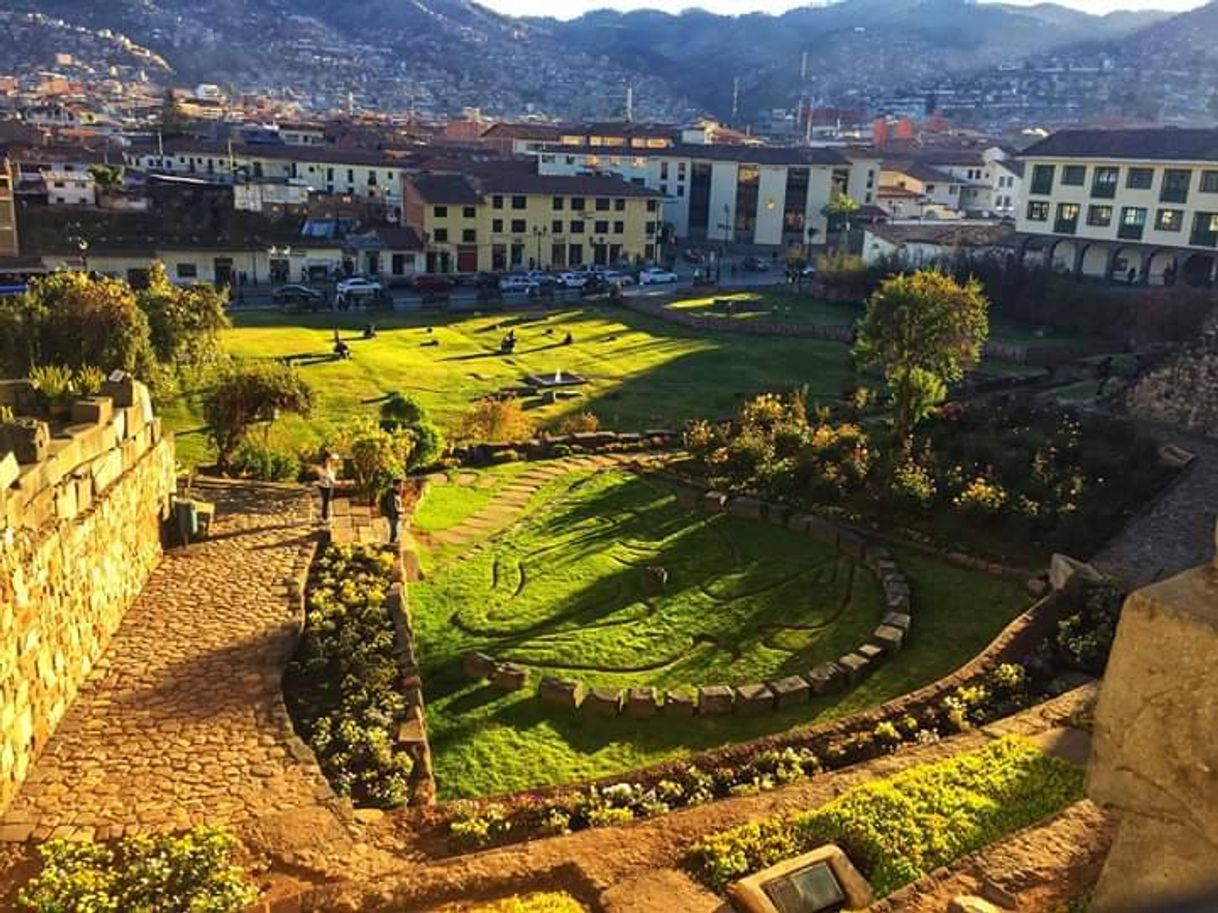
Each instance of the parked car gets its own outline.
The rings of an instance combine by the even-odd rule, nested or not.
[[[676,273],[656,267],[650,267],[640,271],[638,279],[638,285],[661,284],[675,283],[680,280]]]
[[[538,282],[523,274],[511,274],[500,277],[499,282],[499,290],[506,293],[523,293],[529,295],[535,295],[540,293],[541,287]]]
[[[557,275],[557,280],[560,287],[571,289],[580,289],[584,287],[589,280],[589,274],[577,272],[564,272]]]
[[[360,276],[354,276],[342,280],[337,283],[336,292],[349,298],[374,295],[382,290],[382,285],[377,281]]]
[[[326,299],[323,293],[307,286],[298,284],[287,284],[274,289],[272,293],[272,300],[282,307],[292,305],[301,309],[307,308],[314,311],[320,309]]]
[[[431,293],[448,292],[456,286],[456,281],[452,276],[433,274],[420,274],[415,276],[412,283],[415,290],[424,293]]]
[[[600,274],[606,282],[623,286],[631,285],[635,284],[635,279],[630,275],[626,273],[614,270],[605,270]]]
[[[742,269],[747,272],[765,272],[769,270],[770,266],[770,261],[761,257],[753,255],[744,258],[741,265]]]
[[[478,272],[469,279],[469,284],[478,289],[498,289],[499,285],[499,278],[496,274],[488,272]]]

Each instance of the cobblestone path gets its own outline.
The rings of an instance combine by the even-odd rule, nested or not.
[[[0,825],[0,838],[15,839],[79,836],[111,837],[134,831],[166,829],[202,822],[228,824],[247,832],[286,812],[338,827],[333,796],[310,754],[294,735],[280,692],[281,673],[293,650],[299,604],[290,598],[289,579],[303,579],[314,541],[308,519],[310,491],[277,486],[216,483],[198,485],[198,496],[216,502],[216,522],[210,539],[167,552],[60,724]]]

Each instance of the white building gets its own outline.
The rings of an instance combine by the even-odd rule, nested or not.
[[[42,172],[42,177],[45,183],[48,204],[58,206],[97,206],[97,189],[95,180],[88,171],[49,169]]]

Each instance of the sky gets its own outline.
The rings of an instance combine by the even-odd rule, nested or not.
[[[775,13],[806,4],[808,0],[481,0],[484,4],[504,13],[520,16],[551,16],[564,19],[573,18],[587,11],[609,7],[623,10],[640,8],[659,9],[673,14],[690,7],[700,7],[717,13],[738,14],[756,11]],[[1203,0],[1097,0],[1056,0],[1064,5],[1094,13],[1105,13],[1118,9],[1150,8],[1174,11],[1182,11],[1202,5]],[[1038,0],[1006,0],[1016,5],[1028,5]]]

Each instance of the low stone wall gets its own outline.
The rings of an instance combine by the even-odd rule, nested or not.
[[[400,552],[394,570],[394,580],[387,597],[387,606],[395,627],[395,645],[400,674],[400,687],[407,704],[407,719],[400,725],[396,738],[397,746],[409,755],[412,761],[410,806],[434,805],[436,793],[433,767],[427,732],[421,676],[414,644],[412,619],[409,609],[406,579]]]
[[[452,454],[462,465],[483,466],[505,461],[508,456],[523,460],[547,459],[575,454],[591,454],[673,449],[682,445],[682,436],[679,431],[670,429],[652,429],[638,432],[599,431],[540,437],[520,441],[488,442],[463,445],[453,449]]]
[[[34,417],[6,426],[0,446],[0,812],[9,804],[161,556],[161,528],[175,484],[173,444],[163,437],[144,386],[128,380],[108,386],[107,394],[72,404],[68,424],[56,428]],[[33,387],[26,381],[0,382],[0,403],[19,413],[32,411]]]
[[[670,308],[667,304],[639,298],[627,297],[621,302],[630,310],[692,329],[735,333],[745,335],[782,336],[848,343],[854,339],[854,327],[845,325],[807,324],[762,318],[743,320],[701,316]]]
[[[807,703],[814,696],[841,691],[857,683],[887,657],[899,653],[912,625],[911,591],[907,581],[886,547],[868,542],[856,532],[810,514],[792,513],[786,506],[743,496],[729,497],[719,492],[680,488],[679,499],[682,505],[779,525],[831,545],[865,565],[880,579],[884,595],[884,616],[867,641],[834,661],[823,662],[804,673],[764,682],[700,685],[694,695],[680,689],[661,691],[650,687],[614,688],[591,686],[580,680],[545,675],[538,684],[537,696],[545,703],[567,711],[602,717],[624,715],[635,719],[765,713]],[[522,691],[528,684],[528,669],[522,665],[500,660],[482,652],[467,654],[463,669],[469,678],[488,681],[502,691]]]
[[[1173,424],[1208,435],[1218,435],[1218,352],[1209,343],[1184,350],[1139,378],[1130,390],[1128,403],[1131,413],[1139,418]]]

